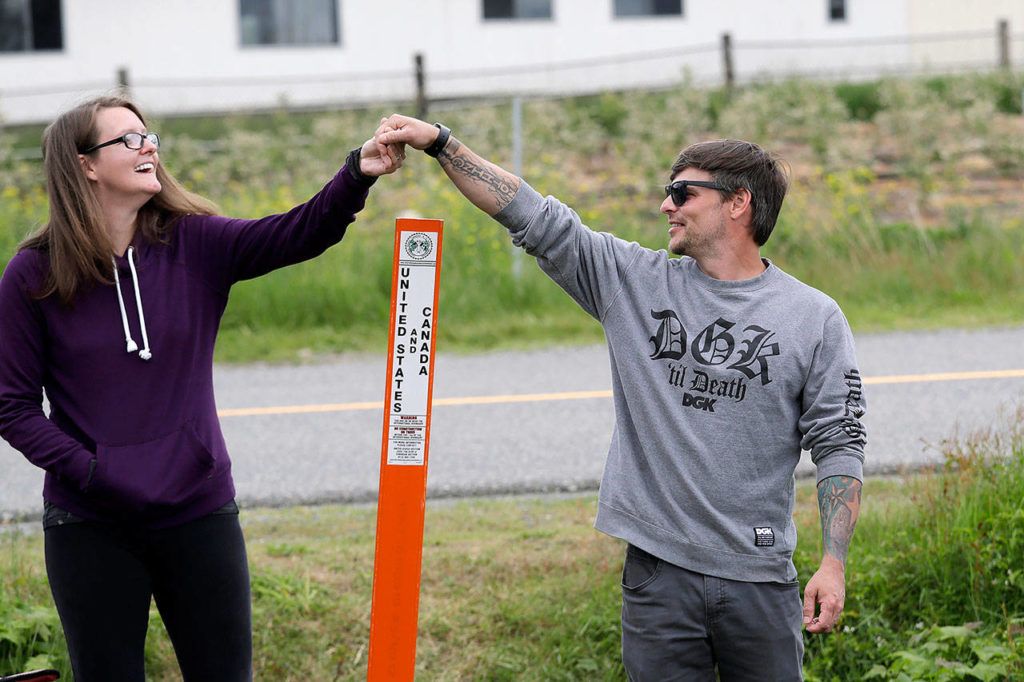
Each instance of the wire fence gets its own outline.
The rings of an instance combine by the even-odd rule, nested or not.
[[[309,75],[256,75],[241,77],[181,78],[133,78],[126,68],[118,70],[109,81],[80,82],[11,89],[0,92],[0,117],[10,108],[28,106],[33,99],[38,108],[51,114],[62,107],[58,104],[44,105],[44,101],[61,103],[112,90],[128,91],[151,111],[164,116],[289,109],[338,109],[413,102],[421,115],[429,107],[448,102],[485,101],[500,97],[553,98],[618,90],[670,88],[685,84],[705,87],[742,85],[761,81],[800,78],[865,80],[878,77],[972,72],[1024,68],[1024,34],[1011,34],[1005,21],[994,30],[963,31],[907,36],[884,36],[853,39],[754,41],[733,40],[724,33],[717,42],[562,61],[430,71],[419,54],[409,69]]]

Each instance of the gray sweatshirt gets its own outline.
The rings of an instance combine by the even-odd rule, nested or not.
[[[866,406],[851,331],[838,305],[830,297],[802,283],[769,262],[763,274],[744,281],[720,281],[705,275],[690,257],[675,258],[585,227],[574,211],[552,197],[544,198],[523,182],[511,203],[494,217],[511,232],[515,243],[537,258],[540,267],[588,313],[602,323],[609,350],[616,422],[600,490],[596,528],[686,569],[733,580],[757,582],[793,582],[797,576],[792,557],[797,541],[794,521],[794,470],[804,449],[816,465],[818,481],[837,474],[861,479],[866,433],[860,420]]]

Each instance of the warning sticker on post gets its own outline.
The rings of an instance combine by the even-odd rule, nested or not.
[[[399,219],[396,229],[395,256],[392,293],[390,352],[388,367],[389,381],[386,400],[387,448],[386,465],[425,465],[429,434],[430,403],[432,388],[434,346],[442,220]]]

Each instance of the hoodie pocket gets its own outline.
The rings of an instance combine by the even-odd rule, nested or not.
[[[147,513],[186,504],[201,495],[203,484],[215,474],[215,460],[209,449],[199,438],[189,424],[176,431],[148,442],[124,445],[111,445],[97,444],[96,453],[97,465],[90,491],[106,507],[132,513]]]

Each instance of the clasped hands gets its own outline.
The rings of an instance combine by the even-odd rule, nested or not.
[[[421,120],[396,114],[382,119],[373,137],[363,144],[360,156],[360,170],[366,175],[374,177],[392,173],[402,166],[406,156],[405,152],[406,144],[420,151],[430,146],[435,140],[439,132],[438,128]]]

